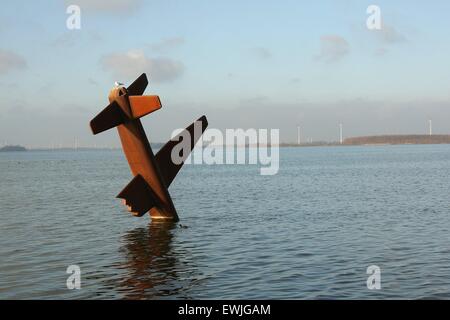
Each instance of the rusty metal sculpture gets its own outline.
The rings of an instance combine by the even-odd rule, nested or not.
[[[159,219],[169,219],[178,222],[178,215],[168,190],[170,185],[208,124],[205,115],[185,129],[189,135],[182,132],[163,146],[155,156],[139,119],[144,116],[161,108],[161,103],[158,96],[142,96],[148,84],[147,76],[143,74],[127,88],[120,84],[116,83],[116,87],[112,89],[109,95],[110,104],[89,123],[94,135],[117,126],[123,149],[134,177],[131,181],[119,194],[116,198],[121,198],[132,214],[139,217],[149,212],[152,218]],[[189,153],[181,155],[181,161],[172,161],[172,150],[186,136],[190,136],[190,146]],[[195,132],[196,123],[200,125],[201,132]]]

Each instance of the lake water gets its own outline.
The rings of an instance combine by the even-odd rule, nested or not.
[[[450,145],[410,145],[406,146],[281,148],[280,153],[280,172],[274,176],[261,176],[256,165],[185,165],[169,190],[181,219],[177,224],[151,223],[148,215],[138,219],[129,215],[115,197],[132,178],[122,151],[37,151],[21,153],[0,153],[0,298],[35,299],[113,299],[237,298],[260,299],[435,298],[450,298]],[[78,265],[81,269],[81,290],[68,290],[66,285],[68,265]],[[381,290],[368,290],[366,268],[372,264],[381,267]]]

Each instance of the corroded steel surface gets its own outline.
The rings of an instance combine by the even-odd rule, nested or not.
[[[180,135],[168,142],[155,157],[141,122],[139,118],[157,110],[161,108],[161,103],[158,96],[141,96],[148,83],[145,73],[127,88],[121,86],[113,88],[108,96],[110,104],[91,121],[90,125],[94,135],[117,126],[122,146],[134,178],[122,191],[117,197],[122,198],[129,211],[136,216],[142,216],[148,211],[152,218],[178,220],[178,215],[168,191],[169,186],[187,158],[188,154],[183,154],[183,163],[173,163],[171,156],[172,150],[180,141]],[[188,143],[191,151],[209,123],[204,115],[186,129],[192,139]]]

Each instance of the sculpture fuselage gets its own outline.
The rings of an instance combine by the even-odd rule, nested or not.
[[[133,176],[141,175],[152,189],[159,199],[162,205],[158,207],[154,207],[149,211],[152,218],[156,219],[160,218],[178,220],[178,216],[172,200],[162,179],[155,161],[155,157],[152,150],[148,139],[146,135],[140,119],[134,119],[116,127],[117,128],[123,149],[131,170]],[[111,90],[109,97],[110,104],[115,100],[120,106],[123,111],[127,114],[131,114],[131,110],[129,102],[125,97],[126,89],[122,87],[118,87]]]

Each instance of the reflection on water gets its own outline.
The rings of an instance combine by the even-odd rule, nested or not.
[[[164,296],[180,295],[186,284],[183,280],[185,277],[186,266],[189,265],[189,269],[192,273],[192,266],[188,254],[185,250],[175,250],[172,245],[172,241],[180,227],[175,223],[171,222],[157,222],[150,222],[147,228],[139,227],[130,231],[123,236],[123,246],[119,249],[120,254],[124,256],[124,260],[119,267],[126,270],[126,274],[122,280],[118,282],[119,287],[118,290],[126,292],[124,298],[131,299],[153,298]]]

